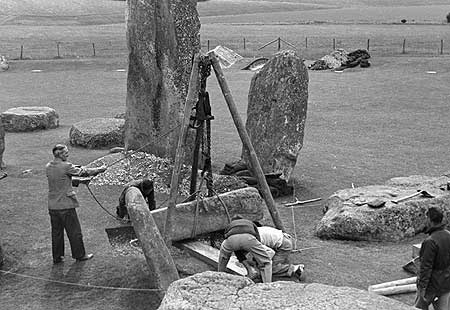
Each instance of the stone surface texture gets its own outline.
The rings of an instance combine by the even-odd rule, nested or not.
[[[249,92],[246,127],[264,173],[282,172],[281,178],[288,181],[296,164],[299,153],[303,145],[303,141],[308,99],[308,73],[302,59],[292,51],[283,51],[278,53],[264,65],[264,66],[252,79]],[[242,157],[250,167],[249,155],[247,150],[243,148]]]
[[[125,121],[123,119],[111,118],[92,118],[94,119],[89,119],[73,124],[69,132],[70,144],[93,149],[94,148],[107,148],[117,146],[123,146],[124,140],[124,125]]]
[[[188,87],[193,57],[200,49],[200,39],[199,35],[200,23],[195,0],[129,0],[126,20],[127,28],[127,38],[129,54],[129,64],[127,86],[125,138],[125,149],[135,149],[148,145],[142,150],[162,157],[174,158],[180,130],[174,130],[162,138],[158,137],[181,125]],[[192,154],[188,148],[186,154]]]
[[[424,231],[426,224],[426,212],[429,207],[433,206],[441,208],[449,219],[450,212],[450,192],[446,186],[450,180],[448,176],[433,177],[414,175],[407,177],[392,178],[383,185],[375,185],[339,190],[327,199],[324,206],[325,214],[316,228],[316,234],[322,238],[327,238],[351,240],[384,241],[396,241],[411,237]],[[396,204],[392,201],[415,193],[423,189],[435,197],[429,198],[418,196],[403,201]],[[368,205],[375,200],[385,202],[384,206],[379,208],[373,208]]]
[[[1,120],[3,124],[5,131],[10,132],[22,132],[38,130],[43,129],[48,129],[57,128],[59,125],[59,117],[55,110],[49,107],[35,106],[31,106],[27,107],[18,107],[9,109],[1,114]]]
[[[283,281],[256,284],[248,278],[210,271],[206,271],[174,282],[170,286],[158,310],[192,310],[196,309],[209,310],[229,309],[262,310],[268,309],[275,310],[280,309],[317,310],[405,310],[414,308],[392,299],[350,287],[337,287],[314,283],[299,283]]]

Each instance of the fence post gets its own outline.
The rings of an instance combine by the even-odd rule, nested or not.
[[[443,39],[441,39],[441,43],[440,54],[443,55],[443,47],[444,43]]]
[[[371,50],[370,49],[370,39],[367,39],[367,51]]]
[[[336,48],[336,41],[334,37],[333,39],[333,50],[337,49]]]
[[[57,42],[56,46],[57,44],[57,58],[60,58],[60,46],[59,48],[60,42]]]
[[[207,43],[207,51],[211,50],[210,49],[210,41],[208,38]]]
[[[244,36],[243,41],[243,48],[245,51],[246,47],[246,40]]]
[[[20,60],[23,60],[23,45],[21,45],[20,56]]]
[[[94,58],[96,56],[95,43],[92,43],[93,53]]]
[[[402,50],[402,54],[405,54],[406,53],[405,49],[406,43],[406,39],[404,39],[403,42]]]
[[[278,41],[277,46],[279,52],[281,48],[281,39],[282,38],[278,37]]]
[[[308,46],[308,39],[309,38],[305,37],[305,47],[307,50]]]

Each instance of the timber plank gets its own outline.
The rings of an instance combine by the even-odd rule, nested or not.
[[[206,244],[199,241],[186,241],[174,243],[174,245],[180,248],[185,250],[193,256],[208,264],[217,269],[218,265],[219,250]],[[247,275],[247,271],[245,267],[241,267],[236,257],[232,255],[227,266],[227,271],[237,275],[245,276]]]

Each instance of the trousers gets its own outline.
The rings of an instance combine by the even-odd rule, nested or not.
[[[53,260],[57,260],[64,255],[64,229],[69,240],[73,259],[77,259],[82,258],[85,254],[85,250],[81,228],[75,207],[70,209],[56,210],[49,210],[49,213],[51,222],[52,252]]]
[[[448,310],[449,308],[449,304],[450,292],[449,292],[440,296],[436,296],[431,303],[432,304],[434,309],[437,310]],[[416,296],[415,307],[424,310],[428,310],[429,308],[430,302],[426,302],[424,299],[420,297],[419,292],[417,292]]]

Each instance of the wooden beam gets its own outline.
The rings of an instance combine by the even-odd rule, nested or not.
[[[217,269],[218,265],[219,250],[204,243],[197,241],[190,241],[186,242],[173,243],[174,245],[189,252],[193,256]],[[245,267],[241,265],[235,256],[231,256],[230,260],[227,266],[227,271],[234,274],[243,276],[247,276],[247,271]]]
[[[369,286],[368,290],[370,291],[392,287],[411,284],[416,283],[417,277],[411,277],[409,278],[408,278],[392,281]]]
[[[184,109],[184,115],[181,124],[181,132],[179,136],[170,186],[170,193],[166,216],[164,231],[164,237],[167,244],[170,244],[172,238],[171,238],[173,222],[172,218],[175,207],[178,194],[180,172],[184,157],[184,146],[186,141],[189,124],[189,119],[191,114],[192,108],[195,104],[198,97],[198,93],[197,89],[198,87],[199,67],[200,55],[197,53],[194,57],[190,78],[188,92]]]
[[[385,295],[383,296],[391,295],[407,293],[416,292],[417,289],[416,284],[408,284],[404,285],[401,285],[383,288],[382,288],[370,291],[379,295]]]
[[[252,169],[256,178],[263,197],[266,202],[268,209],[274,223],[275,227],[281,230],[284,230],[283,224],[278,214],[275,202],[273,198],[256,154],[244,124],[237,109],[222,70],[219,62],[214,52],[207,53],[212,61],[212,65],[224,97],[229,109],[239,135],[244,146],[248,150]]]
[[[127,191],[125,198],[127,202],[127,209],[133,224],[134,229],[142,247],[147,263],[150,276],[149,279],[155,287],[159,288],[162,292],[166,291],[172,282],[179,279],[177,270],[170,253],[158,228],[139,189],[131,186]]]

